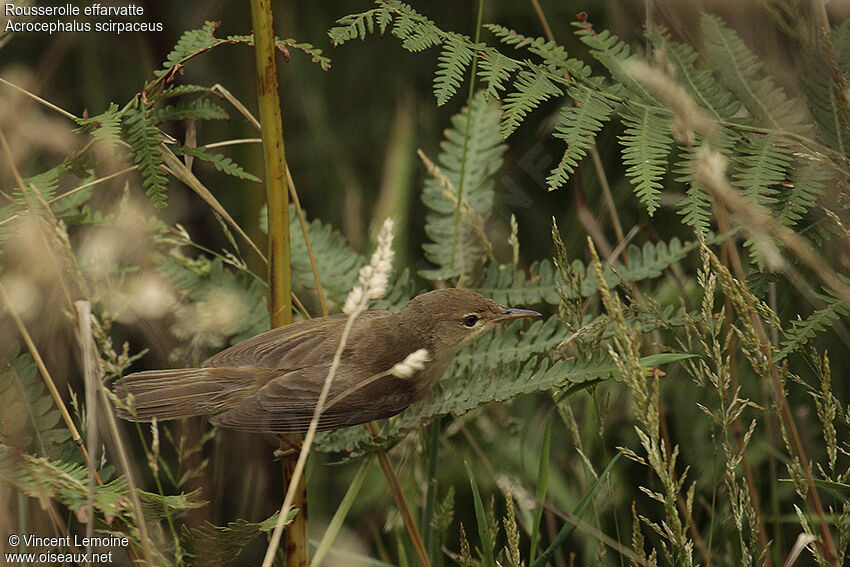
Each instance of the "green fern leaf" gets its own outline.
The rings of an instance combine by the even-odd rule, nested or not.
[[[322,70],[326,71],[330,69],[331,65],[331,59],[323,55],[322,49],[316,47],[309,43],[303,42],[298,42],[293,39],[282,39],[276,38],[275,43],[278,49],[283,50],[290,48],[299,50],[310,56],[312,62],[319,64]]]
[[[375,32],[375,24],[377,21],[379,34],[383,35],[389,25],[392,21],[392,14],[388,9],[382,8],[377,8],[358,14],[348,15],[336,21],[337,25],[332,28],[328,31],[328,35],[331,40],[333,46],[337,46],[353,39],[359,39],[364,40],[367,34],[371,34]]]
[[[818,335],[829,329],[842,317],[847,315],[848,311],[845,302],[833,300],[825,307],[815,311],[804,320],[800,319],[791,322],[791,328],[783,331],[784,339],[781,347],[774,359],[778,362],[794,353],[799,352]]]
[[[591,29],[583,22],[574,22],[574,26],[579,28],[576,34],[580,37],[581,41],[589,47],[591,55],[607,68],[611,77],[615,82],[606,89],[609,93],[635,102],[639,101],[656,106],[662,106],[651,92],[641,83],[624,70],[623,63],[641,60],[638,56],[631,53],[629,46],[623,42],[615,35],[606,30],[597,33]]]
[[[517,49],[525,49],[541,58],[544,64],[553,68],[562,70],[567,72],[572,80],[579,80],[598,85],[601,79],[591,80],[592,71],[590,67],[578,59],[570,58],[564,48],[553,41],[548,41],[539,37],[535,38],[527,37],[511,29],[495,24],[486,24],[485,27],[498,37],[500,41]]]
[[[737,113],[742,104],[726,89],[716,80],[712,71],[699,66],[699,53],[687,44],[681,44],[671,40],[661,33],[655,31],[648,36],[656,49],[664,52],[676,71],[677,82],[685,88],[697,104],[715,121],[729,121]]]
[[[805,214],[816,204],[817,198],[826,191],[835,175],[831,168],[819,162],[805,162],[798,165],[794,171],[791,185],[786,192],[781,195],[781,206],[778,216],[778,221],[787,226],[797,225]]]
[[[308,233],[316,262],[318,271],[326,296],[332,301],[342,305],[351,289],[356,285],[360,267],[367,262],[366,258],[354,252],[342,236],[331,225],[323,224],[319,219],[313,219],[308,226]],[[296,214],[294,206],[290,206],[290,217],[291,258],[294,280],[301,286],[315,290],[315,281],[301,227]]]
[[[736,32],[728,27],[719,17],[704,13],[701,21],[703,34],[705,38],[705,47],[713,69],[742,102],[755,121],[768,127],[806,135],[810,134],[811,128],[805,108],[794,99],[787,96],[782,88],[776,85],[772,78],[761,73],[763,65],[756,55],[745,45]]]
[[[173,105],[169,105],[164,108],[154,111],[154,122],[159,123],[168,121],[189,120],[210,120],[219,119],[228,120],[229,116],[225,110],[220,106],[208,99],[200,99],[192,101],[180,101]]]
[[[485,97],[488,101],[499,98],[499,92],[505,90],[505,85],[518,66],[514,60],[491,48],[485,47],[483,50],[478,62],[478,77],[487,84],[487,88],[485,92]]]
[[[833,29],[830,34],[830,41],[833,47],[835,54],[835,59],[841,73],[846,77],[850,77],[850,19],[846,19]]]
[[[684,198],[675,204],[680,209],[676,212],[683,216],[683,221],[687,225],[693,227],[697,233],[707,236],[711,227],[713,215],[711,208],[711,200],[706,189],[695,176],[696,167],[699,162],[699,154],[702,142],[700,141],[691,147],[679,147],[680,154],[674,161],[673,171],[677,175],[675,181],[686,184],[686,192]],[[724,128],[718,128],[713,139],[713,149],[717,149],[728,158],[731,156],[734,143],[734,135],[728,130]]]
[[[29,452],[52,458],[74,458],[78,456],[70,445],[70,433],[66,427],[60,425],[60,414],[36,370],[35,363],[29,355],[20,352],[20,346],[15,342],[4,346],[3,366],[0,370],[0,405],[5,408],[3,414],[1,436],[4,443]]]
[[[80,127],[75,130],[75,132],[82,132],[91,133],[94,138],[102,142],[108,148],[114,148],[120,139],[121,129],[121,113],[116,103],[111,103],[108,109],[102,113],[93,117],[76,119]]]
[[[504,305],[532,305],[544,302],[554,306],[560,303],[557,274],[553,263],[547,259],[532,264],[529,268],[527,277],[524,270],[518,269],[512,265],[500,265],[495,262],[489,263],[480,283],[474,287],[478,292]]]
[[[0,477],[17,491],[40,501],[56,500],[74,512],[82,512],[85,507],[87,513],[93,513],[88,508],[88,469],[83,465],[38,457],[22,452],[5,444],[0,444]],[[131,526],[134,520],[127,507],[128,500],[126,482],[122,476],[111,482],[94,487],[94,509],[109,518],[122,516]]]
[[[507,138],[517,128],[528,113],[545,101],[563,94],[560,88],[553,83],[550,74],[545,68],[528,63],[529,69],[520,71],[517,75],[514,85],[515,90],[504,97],[501,131],[503,138]]]
[[[192,148],[184,146],[172,146],[172,150],[179,155],[188,155],[204,161],[209,162],[219,171],[228,175],[260,183],[262,183],[261,179],[249,173],[230,159],[220,154],[212,153],[203,148]]]
[[[191,94],[208,93],[212,90],[208,87],[197,85],[185,84],[187,85],[173,85],[163,90],[156,96],[156,100],[181,96]]]
[[[635,193],[641,202],[646,206],[648,214],[652,216],[655,210],[659,207],[662,185],[661,181],[667,169],[667,158],[672,145],[670,129],[671,116],[652,111],[648,108],[627,108],[620,113],[626,129],[624,135],[619,137],[623,150],[623,162],[627,166],[626,175],[634,187]]]
[[[422,197],[423,202],[431,211],[426,217],[425,231],[431,242],[422,245],[427,259],[438,266],[438,270],[424,270],[419,274],[430,279],[445,279],[472,271],[489,246],[483,234],[484,223],[492,211],[494,196],[494,174],[500,169],[505,146],[500,143],[499,114],[495,107],[485,102],[481,93],[473,98],[471,110],[466,108],[452,118],[452,128],[448,130],[439,155],[439,166],[432,169],[432,175],[426,182]],[[458,207],[458,194],[462,195],[460,207]],[[469,134],[466,140],[467,125]]]
[[[555,127],[555,137],[565,140],[567,147],[559,163],[552,171],[547,179],[550,190],[560,187],[565,183],[578,167],[579,161],[585,156],[588,149],[593,143],[595,136],[610,118],[614,108],[605,97],[590,89],[585,88],[569,87],[568,94],[575,104],[566,104],[560,109],[558,121]]]
[[[162,70],[154,71],[154,75],[158,78],[173,72],[188,59],[227,41],[216,38],[214,35],[218,25],[216,22],[207,21],[200,29],[194,30],[189,30],[183,33],[175,46],[167,56]]]
[[[774,135],[767,135],[763,136],[753,135],[745,137],[739,145],[734,159],[739,165],[733,176],[736,185],[742,188],[745,194],[752,202],[765,206],[769,206],[775,203],[777,191],[788,175],[792,159],[792,149],[785,145],[780,138]]]
[[[124,112],[124,124],[127,129],[127,140],[131,147],[131,151],[142,178],[143,187],[155,206],[162,208],[166,206],[167,200],[166,187],[168,180],[163,169],[163,157],[160,145],[159,131],[154,124],[153,116],[137,101]]]
[[[819,38],[805,47],[797,65],[800,76],[806,77],[800,83],[813,119],[818,139],[844,156],[850,148],[850,109],[848,109],[848,79],[839,68],[840,64],[830,43],[824,38]],[[832,37],[837,37],[837,33],[833,32]]]
[[[43,200],[47,201],[51,199],[55,196],[58,189],[60,176],[66,169],[64,162],[56,166],[41,173],[24,179],[23,183],[32,196],[31,190],[36,190]],[[27,201],[19,186],[15,186],[13,193],[14,199],[18,205],[27,206]]]
[[[225,526],[216,526],[208,522],[203,522],[200,526],[194,527],[181,526],[181,532],[180,536],[181,546],[192,559],[191,565],[214,567],[219,567],[229,564],[241,553],[242,549],[260,535],[273,531],[278,518],[278,513],[263,522],[255,523],[240,519],[229,523]],[[289,517],[294,517],[297,511],[292,509]]]
[[[474,51],[467,43],[463,37],[456,34],[450,34],[443,44],[443,48],[438,60],[438,68],[434,80],[434,93],[439,107],[445,104],[456,92],[463,80],[464,73],[473,59]]]

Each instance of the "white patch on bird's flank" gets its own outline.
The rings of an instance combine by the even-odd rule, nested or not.
[[[406,358],[401,362],[394,365],[389,372],[394,376],[399,378],[408,379],[416,372],[424,369],[426,363],[432,359],[427,349],[421,348],[409,354]]]

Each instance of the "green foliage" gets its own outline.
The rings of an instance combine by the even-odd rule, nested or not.
[[[466,109],[452,118],[452,128],[446,132],[446,139],[442,144],[437,168],[433,168],[423,190],[422,201],[431,211],[426,218],[425,230],[431,242],[422,245],[427,259],[438,266],[436,269],[419,271],[421,276],[431,279],[442,279],[471,273],[482,258],[487,254],[489,245],[484,234],[484,224],[492,211],[494,195],[494,176],[501,166],[505,146],[500,143],[499,114],[495,107],[485,102],[483,95],[479,94],[473,98],[471,110]]]
[[[439,59],[438,68],[434,78],[434,92],[438,105],[443,105],[455,94],[463,79],[463,75],[474,57],[474,52],[463,38],[451,33],[444,43]],[[496,69],[496,79],[498,82],[499,72],[506,72],[502,69]]]
[[[217,567],[231,563],[239,554],[245,546],[262,534],[272,532],[279,516],[276,514],[262,522],[249,522],[241,519],[229,523],[225,526],[216,526],[208,522],[203,522],[200,526],[188,528],[184,525],[180,534],[181,545],[190,559],[190,565]],[[292,516],[298,511],[292,510]]]
[[[672,142],[669,129],[670,115],[656,113],[645,107],[641,109],[628,108],[620,113],[627,130],[619,139],[623,147],[623,162],[627,166],[626,174],[634,186],[635,194],[647,209],[650,216],[658,209],[660,202],[661,182],[666,170],[668,156]]]
[[[220,154],[212,153],[208,150],[204,148],[192,148],[185,146],[171,146],[174,153],[178,155],[187,155],[212,164],[218,171],[242,179],[261,183],[262,181],[257,177],[249,173],[230,159]]]
[[[142,177],[142,184],[154,205],[158,207],[165,207],[167,202],[166,187],[168,180],[163,168],[164,160],[160,144],[159,132],[155,125],[155,120],[148,108],[139,101],[135,101],[125,112],[123,118],[127,133],[127,141],[130,145],[133,158]]]
[[[501,131],[504,138],[508,138],[520,124],[528,113],[545,101],[561,95],[562,91],[552,79],[547,69],[529,64],[530,69],[518,71],[514,85],[516,90],[507,94],[503,99]]]
[[[9,450],[12,446],[19,451],[26,451],[47,457],[59,457],[70,458],[75,454],[70,451],[70,431],[60,423],[61,416],[38,373],[34,362],[28,354],[21,353],[17,342],[5,346],[3,355],[4,365],[0,372],[0,403],[4,408],[1,433],[3,442]]]
[[[154,121],[157,123],[169,121],[188,120],[227,120],[229,117],[225,110],[220,106],[206,98],[203,98],[191,101],[180,101],[173,105],[169,105],[154,112]]]
[[[629,46],[623,42],[615,35],[606,30],[597,33],[592,28],[588,28],[585,23],[577,22],[573,24],[578,28],[577,34],[583,43],[590,48],[590,52],[596,60],[603,64],[608,70],[613,83],[605,89],[609,94],[627,99],[632,102],[649,104],[655,106],[659,106],[657,99],[648,89],[633,76],[627,72],[625,68],[628,63],[641,60],[639,56],[631,53]]]
[[[184,62],[198,54],[208,50],[222,43],[221,39],[215,38],[214,34],[218,26],[216,22],[207,21],[200,29],[187,31],[183,33],[177,43],[167,57],[162,69],[154,72],[154,76],[158,78],[173,74],[180,71]]]
[[[844,302],[832,300],[826,307],[816,310],[804,320],[799,319],[791,322],[790,328],[784,331],[784,339],[777,355],[777,360],[781,360],[793,353],[802,352],[805,347],[818,336],[828,331],[842,316],[846,316],[848,312],[847,306]]]
[[[702,14],[702,31],[705,38],[705,48],[716,72],[732,92],[741,100],[754,122],[765,124],[769,127],[806,135],[811,129],[804,107],[795,100],[787,96],[782,88],[777,86],[772,78],[761,73],[763,65],[756,55],[745,45],[736,32],[728,27],[719,17],[708,14]]]
[[[115,148],[120,138],[121,130],[121,114],[117,104],[111,103],[108,109],[102,113],[93,117],[87,118],[77,119],[77,123],[81,126],[75,131],[91,133],[93,137],[109,148]]]
[[[559,163],[552,171],[547,181],[551,189],[556,189],[564,185],[578,167],[579,163],[593,143],[595,135],[601,130],[612,114],[613,108],[608,99],[590,89],[572,87],[568,89],[569,96],[573,100],[573,104],[568,103],[561,107],[554,136],[565,141],[567,147]]]
[[[485,49],[482,56],[480,56],[478,64],[478,78],[484,81],[487,85],[485,93],[485,97],[488,101],[499,97],[499,92],[506,90],[506,83],[517,68],[516,64],[513,60],[494,49]]]
[[[88,473],[85,466],[63,461],[56,461],[19,452],[8,445],[0,444],[0,477],[21,493],[46,504],[50,500],[55,500],[83,518],[90,517],[92,511],[87,509],[88,481]],[[110,482],[95,487],[93,499],[97,512],[110,520],[118,516],[129,516],[129,509],[126,482],[122,476]]]

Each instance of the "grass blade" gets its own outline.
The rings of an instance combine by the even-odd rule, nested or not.
[[[603,472],[590,488],[582,499],[578,504],[572,514],[577,519],[581,517],[592,500],[593,497],[617,462],[622,455],[619,452],[610,462]],[[543,567],[550,559],[558,547],[562,545],[574,530],[576,526],[571,523],[567,523],[562,528],[550,545],[530,567]]]

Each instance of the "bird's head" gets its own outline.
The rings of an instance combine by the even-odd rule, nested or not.
[[[463,344],[475,338],[489,329],[501,323],[520,318],[541,316],[537,311],[502,306],[494,301],[470,290],[449,288],[429,292],[415,297],[402,312],[409,321],[418,327],[420,332],[429,334],[432,340],[453,352]]]

